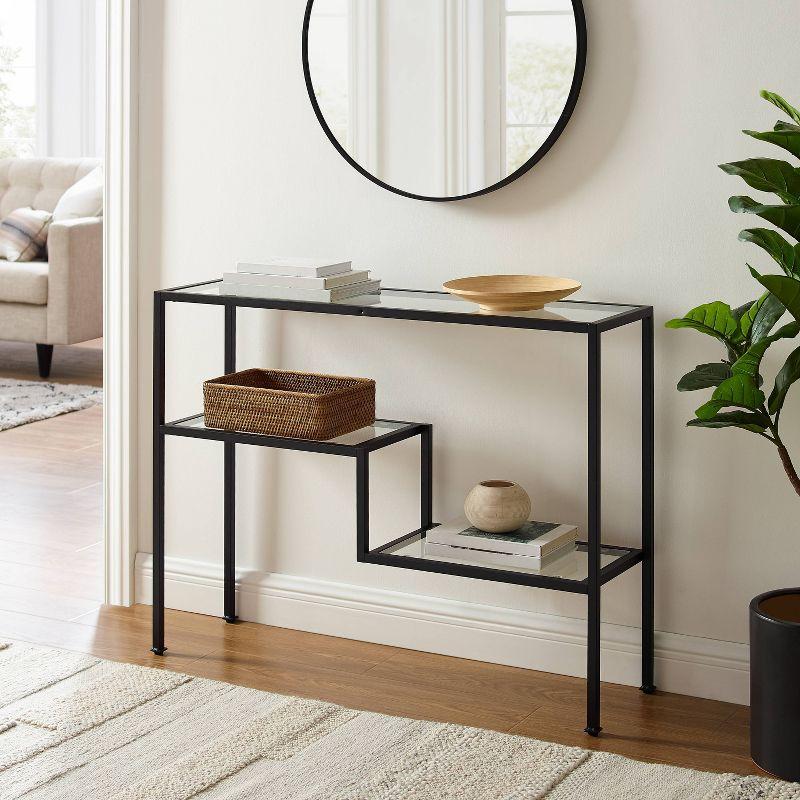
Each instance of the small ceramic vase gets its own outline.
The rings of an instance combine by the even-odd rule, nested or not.
[[[493,533],[508,533],[518,529],[529,520],[531,511],[531,501],[526,491],[515,483],[503,480],[487,480],[476,485],[467,496],[464,507],[466,516],[472,525],[483,531]]]

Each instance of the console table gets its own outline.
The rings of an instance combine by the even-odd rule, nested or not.
[[[600,611],[602,586],[639,563],[642,567],[642,692],[654,692],[654,382],[653,307],[569,301],[551,304],[543,311],[489,315],[477,313],[477,307],[444,293],[386,288],[379,297],[351,299],[337,304],[242,297],[223,294],[219,280],[155,292],[154,326],[153,581],[153,653],[164,654],[164,565],[165,443],[167,435],[222,441],[224,449],[224,618],[235,622],[235,538],[236,444],[242,444],[338,455],[356,460],[356,560],[361,562],[583,594],[587,596],[587,734],[600,734]],[[467,560],[428,556],[424,547],[426,532],[435,526],[432,513],[432,426],[425,423],[377,420],[373,426],[329,441],[312,441],[205,428],[202,413],[171,422],[165,421],[165,315],[168,302],[216,305],[224,307],[224,369],[227,374],[236,370],[236,310],[243,307],[312,313],[525,329],[533,331],[561,331],[585,335],[588,343],[588,520],[587,541],[578,543],[576,550],[538,569],[491,567]],[[641,548],[619,547],[601,541],[601,339],[606,331],[641,322],[642,447],[641,452]],[[371,546],[369,535],[369,455],[373,451],[419,435],[421,447],[420,470],[421,502],[419,528],[383,546]]]

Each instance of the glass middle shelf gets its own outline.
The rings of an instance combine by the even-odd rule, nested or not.
[[[203,413],[166,423],[163,427],[163,432],[168,435],[223,441],[282,449],[331,454],[355,457],[359,451],[374,451],[418,435],[427,425],[419,423],[378,419],[372,425],[326,441],[299,439],[212,428],[205,425]]]

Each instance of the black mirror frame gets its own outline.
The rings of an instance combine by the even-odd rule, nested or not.
[[[354,160],[334,136],[327,123],[317,101],[311,77],[308,53],[308,35],[314,0],[308,0],[304,18],[302,34],[302,54],[304,77],[311,104],[321,127],[338,152],[352,167],[373,183],[393,193],[413,199],[432,202],[449,202],[468,199],[485,195],[505,187],[526,173],[545,156],[562,134],[574,111],[582,86],[586,63],[588,38],[585,13],[582,0],[572,0],[575,18],[577,43],[575,70],[571,87],[564,109],[548,138],[529,160],[513,173],[497,183],[478,191],[463,195],[448,197],[438,197],[419,195],[389,185],[370,173]]]

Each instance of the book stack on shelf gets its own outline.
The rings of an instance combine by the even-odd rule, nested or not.
[[[574,549],[578,531],[575,525],[529,521],[516,531],[502,534],[485,532],[471,525],[465,517],[439,526],[427,531],[425,549],[426,555],[467,560],[493,566],[523,568],[535,570],[541,569]]]
[[[222,283],[221,293],[239,296],[316,302],[334,302],[358,298],[359,302],[366,301],[377,302],[380,292],[380,280],[371,279],[369,270],[352,270],[352,262],[328,259],[286,258],[276,258],[260,262],[237,262],[237,272],[224,273]]]

